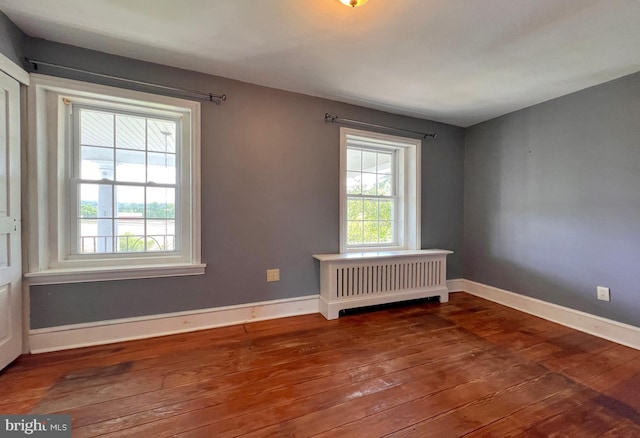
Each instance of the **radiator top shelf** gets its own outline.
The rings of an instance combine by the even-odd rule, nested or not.
[[[321,262],[332,261],[363,260],[368,259],[379,259],[400,257],[415,256],[442,255],[452,254],[453,251],[438,249],[423,249],[419,250],[404,250],[382,251],[360,252],[353,252],[337,254],[318,254],[312,256]]]

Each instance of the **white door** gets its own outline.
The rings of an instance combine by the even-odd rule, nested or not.
[[[0,369],[4,368],[22,352],[22,312],[21,267],[20,166],[20,88],[18,82],[0,71]]]

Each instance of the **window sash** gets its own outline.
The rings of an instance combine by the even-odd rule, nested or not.
[[[379,219],[371,220],[364,219],[360,220],[353,220],[348,217],[348,212],[346,213],[347,217],[342,219],[346,221],[345,234],[346,232],[345,241],[347,249],[352,249],[378,247],[391,247],[398,246],[399,237],[399,233],[398,229],[399,225],[399,205],[402,201],[398,195],[398,181],[399,167],[398,152],[397,148],[391,146],[375,144],[370,141],[365,141],[361,139],[354,141],[347,138],[346,151],[348,157],[349,151],[370,152],[390,155],[391,160],[389,173],[378,173],[378,155],[376,155],[376,166],[375,172],[365,171],[361,162],[359,174],[363,175],[366,174],[383,175],[383,176],[390,175],[391,195],[368,194],[362,193],[362,186],[359,194],[350,193],[345,186],[347,207],[348,211],[349,200],[387,200],[391,202],[392,215],[390,220]],[[362,243],[350,243],[355,239],[350,239],[350,229],[349,224],[355,222],[362,222]],[[378,236],[377,242],[373,242],[367,241],[364,228],[365,223],[377,222]],[[380,222],[384,223],[391,222],[391,237],[390,241],[380,241]],[[349,170],[349,165],[347,160],[345,180],[349,178],[346,176],[350,173],[359,173],[354,170]],[[361,177],[361,184],[365,178]],[[378,205],[378,216],[380,214]]]
[[[72,201],[75,200],[75,214],[70,222],[70,242],[71,255],[84,256],[90,254],[126,254],[127,256],[139,254],[174,254],[180,251],[180,238],[178,230],[179,219],[178,215],[179,201],[179,193],[177,185],[142,184],[120,183],[109,181],[81,180],[70,180],[71,188],[70,192]],[[98,213],[94,216],[83,216],[81,209],[83,203],[79,192],[83,184],[109,187],[110,195],[109,215]],[[143,189],[143,198],[141,203],[143,210],[143,217],[133,218],[120,216],[116,202],[116,191],[117,187],[138,187]],[[174,217],[161,216],[155,217],[148,213],[147,193],[146,188],[168,188],[174,190]],[[83,236],[79,224],[83,221],[111,221],[111,233],[105,235]],[[121,222],[123,225],[132,220],[142,221],[142,234],[122,234],[116,233],[116,223]],[[135,236],[141,236],[143,240],[144,251],[128,251],[120,249],[123,237],[126,241]],[[173,222],[173,234],[164,234],[150,233],[148,227],[151,222]],[[101,239],[106,246],[112,250],[92,251],[84,252],[84,242],[92,236],[97,244]],[[147,250],[147,245],[151,244],[148,240],[155,241],[155,247],[166,247],[168,241],[173,241],[173,249],[165,250]],[[164,236],[163,243],[157,242],[158,236]],[[107,245],[107,238],[111,239],[111,243]]]
[[[349,248],[370,247],[396,246],[398,241],[397,210],[398,201],[396,196],[377,196],[347,195],[347,215],[346,219],[347,225],[347,244]],[[351,203],[348,201],[362,201],[363,206],[362,217],[357,219],[349,217]],[[349,243],[354,239],[350,239],[351,224],[361,223],[362,230],[361,231],[361,243]],[[367,219],[365,211],[366,209],[365,201],[374,201],[378,203],[375,209],[377,218],[373,219]],[[389,203],[389,207],[391,214],[389,218],[380,218],[381,210],[381,206],[379,202],[381,200]],[[377,239],[367,239],[367,233],[365,230],[366,225],[375,223]],[[391,230],[389,240],[381,239],[381,227],[383,228],[382,232],[384,233],[384,226],[389,226]],[[369,229],[369,234],[373,231]]]
[[[130,111],[105,106],[85,104],[70,104],[71,113],[70,122],[71,146],[68,155],[71,162],[70,170],[71,174],[67,181],[69,198],[68,212],[72,218],[69,222],[69,237],[67,254],[70,259],[83,259],[97,256],[110,258],[133,257],[145,258],[163,256],[179,255],[182,248],[182,210],[180,182],[182,178],[180,162],[182,148],[181,141],[181,118],[164,116],[156,112]],[[82,152],[81,133],[81,114],[83,110],[102,112],[113,116],[113,138],[111,146],[88,146],[99,147],[113,153],[110,162],[114,173],[111,178],[95,179],[81,179]],[[149,119],[162,120],[175,123],[174,155],[175,183],[158,183],[149,181],[149,154],[156,152],[149,149],[149,140],[148,125]],[[139,187],[143,189],[143,198],[141,202],[143,208],[142,227],[143,251],[119,251],[122,237],[128,242],[129,236],[116,233],[116,222],[122,220],[117,213],[116,193],[117,187]],[[110,216],[91,218],[82,218],[80,189],[83,183],[110,187],[111,194]],[[144,133],[144,150],[118,147],[117,142],[117,115],[143,118],[145,122]],[[127,181],[118,181],[117,166],[118,168],[117,152],[131,150],[144,153],[145,182]],[[153,218],[148,214],[147,188],[163,188],[174,189],[174,218]],[[103,251],[83,252],[83,239],[81,225],[81,219],[111,221],[111,233],[101,236],[99,232],[94,238],[99,239],[105,238]],[[149,234],[148,222],[162,219],[168,222],[173,221],[173,235],[163,234],[165,246],[169,237],[173,237],[173,250],[150,250],[148,245],[155,234]],[[163,153],[168,154],[165,136],[165,149]]]

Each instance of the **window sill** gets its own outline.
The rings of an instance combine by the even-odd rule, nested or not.
[[[206,264],[172,264],[170,265],[155,265],[128,267],[111,267],[84,269],[52,269],[36,272],[26,273],[24,276],[29,285],[41,285],[75,283],[135,279],[170,277],[197,275],[204,275]]]

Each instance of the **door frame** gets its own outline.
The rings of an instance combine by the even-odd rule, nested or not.
[[[0,69],[6,74],[12,77],[16,80],[21,84],[25,86],[30,86],[30,74],[19,65],[1,53],[0,54]]]
[[[21,170],[21,198],[25,197],[26,166],[25,168],[27,132],[27,109],[26,105],[27,101],[26,87],[30,86],[30,73],[18,64],[0,52],[0,71],[8,75],[19,82],[20,86],[20,94],[19,98],[20,106],[20,124],[21,142],[20,146]],[[28,338],[30,322],[29,299],[29,286],[24,277],[21,283],[22,301],[22,354],[29,353],[29,338]],[[25,235],[23,230],[21,237],[22,253],[22,274],[24,274],[25,262],[28,260],[26,256]],[[25,203],[21,202],[21,213],[23,224],[25,220],[24,209]],[[22,230],[26,229],[23,225]]]

